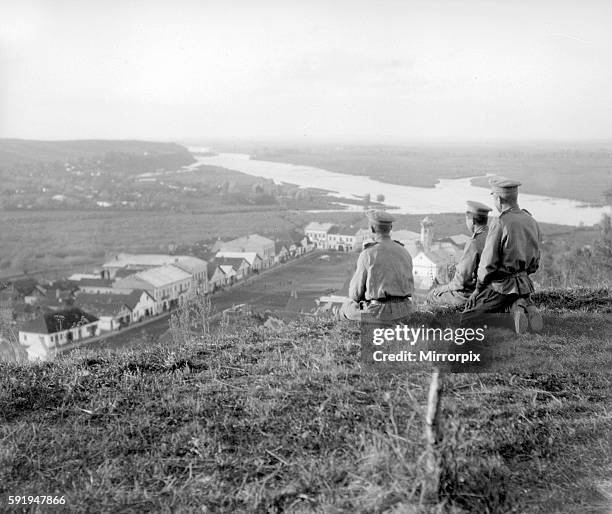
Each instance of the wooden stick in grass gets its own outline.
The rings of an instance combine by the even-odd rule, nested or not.
[[[425,423],[425,439],[426,443],[425,466],[425,470],[424,477],[421,489],[421,501],[432,500],[437,496],[439,490],[442,464],[440,458],[439,445],[442,440],[442,433],[440,425],[441,415],[441,399],[443,391],[443,376],[438,368],[434,368],[431,377],[428,398],[427,409]]]

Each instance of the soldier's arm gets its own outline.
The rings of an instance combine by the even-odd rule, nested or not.
[[[541,253],[541,244],[542,240],[541,236],[541,232],[538,224],[536,222],[535,227],[537,234],[537,246],[535,258],[529,263],[527,271],[528,274],[533,274],[538,270],[540,261]]]
[[[498,271],[501,258],[501,249],[503,234],[503,229],[502,225],[497,219],[491,222],[478,268],[476,289],[481,290],[492,281],[494,274]]]
[[[473,287],[473,278],[478,266],[478,251],[474,239],[471,239],[465,244],[462,256],[456,267],[453,278],[449,284],[449,289],[456,291],[462,290],[468,288]]]
[[[360,254],[357,263],[357,268],[351,280],[349,287],[349,296],[352,300],[357,302],[365,300],[366,283],[367,275],[367,267],[366,265],[368,257],[365,251]]]

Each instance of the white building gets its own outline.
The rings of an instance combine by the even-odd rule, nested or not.
[[[192,288],[193,279],[191,274],[173,265],[166,265],[138,272],[128,277],[117,280],[113,283],[113,289],[117,292],[130,292],[136,289],[145,290],[154,298],[156,306],[156,315],[173,307],[182,305],[186,299],[190,297],[194,292]]]
[[[254,271],[260,271],[263,267],[263,262],[261,258],[257,253],[253,252],[240,252],[222,251],[218,251],[215,257],[218,259],[231,258],[236,258],[243,259],[249,264],[250,268]]]
[[[27,351],[29,360],[47,360],[53,357],[55,351],[63,346],[73,342],[84,340],[99,335],[100,331],[98,324],[98,318],[77,308],[73,308],[64,310],[48,313],[25,324],[19,332],[19,342]]]
[[[108,331],[117,330],[154,314],[156,309],[155,301],[151,294],[143,290],[135,290],[130,293],[124,294],[110,293],[112,294],[100,294],[82,293],[77,296],[74,301],[74,305],[87,312],[94,314],[99,320],[99,327],[101,331]]]
[[[274,264],[275,250],[275,242],[271,239],[256,234],[252,234],[229,241],[219,243],[219,252],[228,253],[255,253],[261,258],[262,264],[262,268],[268,268]]]
[[[434,223],[428,216],[421,221],[421,234],[419,243],[416,249],[416,255],[413,259],[413,271],[415,288],[427,290],[437,283],[442,284],[447,283],[450,279],[456,264],[459,260],[464,248],[453,243],[453,237],[458,241],[465,240],[461,235],[454,236],[438,241],[434,241]]]
[[[202,292],[208,292],[207,267],[206,261],[192,256],[180,255],[156,254],[140,254],[120,253],[113,259],[105,263],[102,268],[106,278],[119,278],[120,275],[126,275],[128,270],[138,271],[142,271],[171,264],[191,274],[193,279],[193,288]]]
[[[350,226],[332,226],[327,233],[327,248],[340,251],[351,251],[356,249],[356,244],[358,228]]]
[[[209,286],[209,290],[212,291],[224,286],[227,285],[226,275],[222,269],[220,265],[219,260],[215,259],[208,262],[208,273],[207,271]]]
[[[225,266],[228,265],[232,267],[235,273],[235,280],[240,280],[246,277],[249,273],[251,268],[248,262],[243,258],[233,258],[225,257],[217,260],[216,263],[221,266]]]
[[[327,249],[327,236],[329,232],[334,225],[331,223],[325,223],[311,222],[306,226],[304,230],[307,237],[311,240],[315,247],[325,249]]]
[[[183,270],[191,274],[192,278],[192,284],[193,290],[203,293],[209,293],[207,274],[207,262],[198,258],[190,256],[178,256],[173,263],[174,266]]]

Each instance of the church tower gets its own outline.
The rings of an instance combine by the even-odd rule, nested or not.
[[[424,250],[430,250],[433,242],[433,229],[434,223],[432,219],[427,216],[421,222],[421,244]]]

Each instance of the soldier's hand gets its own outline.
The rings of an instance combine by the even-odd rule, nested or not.
[[[468,299],[465,305],[465,309],[471,309],[475,306],[476,300],[476,296],[477,298],[478,294],[475,290]]]
[[[441,296],[442,296],[449,291],[450,291],[450,288],[448,284],[441,286],[436,290],[436,296],[440,297]]]

